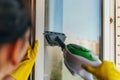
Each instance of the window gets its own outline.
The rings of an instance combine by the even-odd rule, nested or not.
[[[35,65],[35,80],[50,80],[53,71],[52,68],[54,68],[52,59],[55,59],[54,56],[57,55],[58,62],[55,66],[59,66],[60,74],[58,74],[60,78],[58,79],[56,77],[56,75],[54,75],[57,80],[65,80],[69,77],[70,79],[67,80],[70,80],[76,80],[69,72],[64,65],[63,61],[62,52],[59,47],[54,47],[54,48],[47,45],[45,41],[45,46],[44,43],[44,36],[43,38],[44,29],[47,30],[66,33],[67,37],[65,44],[66,43],[75,43],[80,45],[84,44],[83,45],[89,49],[88,45],[89,44],[85,45],[86,41],[93,41],[97,41],[98,45],[99,52],[97,53],[101,59],[105,60],[109,60],[114,62],[117,64],[117,68],[120,69],[119,64],[119,51],[119,35],[120,34],[116,35],[116,31],[120,32],[119,31],[119,8],[119,0],[36,0],[36,39],[38,39],[40,43],[39,52],[37,60]],[[90,36],[88,36],[92,34],[91,31],[94,30],[96,31],[92,33],[98,32],[93,38]],[[79,39],[81,39],[86,40],[81,44],[79,41]],[[86,20],[87,17],[92,17],[92,19],[90,18]],[[81,36],[81,33],[87,33],[85,34]],[[59,9],[60,13],[56,11]],[[93,24],[89,25],[87,24],[91,23]],[[88,27],[90,31],[88,33]],[[57,23],[59,24],[54,24],[54,22]],[[79,30],[74,30],[77,28]],[[57,53],[54,51],[57,50]],[[117,11],[118,13],[116,16]],[[84,15],[88,14],[87,15],[87,16]],[[83,29],[86,28],[86,30]],[[60,56],[60,57],[58,56],[59,54]],[[92,6],[90,5],[93,4]],[[60,7],[57,6],[59,5]],[[94,14],[95,16],[92,15]],[[117,23],[115,22],[118,21]],[[93,25],[92,27],[90,26]],[[96,24],[96,28],[95,26]]]
[[[100,47],[102,43],[100,41],[102,37],[101,33],[102,27],[102,6],[102,1],[100,0],[90,0],[92,1],[86,0],[46,0],[45,3],[46,8],[45,9],[45,32],[46,30],[49,31],[65,33],[67,37],[65,44],[66,43],[73,43],[84,46],[85,47],[92,51],[95,54],[99,56],[100,54],[100,50],[102,53],[102,51]],[[44,80],[82,80],[81,77],[75,77],[71,75],[71,74],[65,66],[63,60],[63,54],[60,48],[58,47],[53,47],[49,46],[45,41],[44,66]]]

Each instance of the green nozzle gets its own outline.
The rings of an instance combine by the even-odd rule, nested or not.
[[[91,56],[91,51],[90,51],[87,49],[81,46],[80,46],[73,44],[69,44],[68,43],[67,48],[71,53],[76,55],[81,56],[91,61],[95,61]]]

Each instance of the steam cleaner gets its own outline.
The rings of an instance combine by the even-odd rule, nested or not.
[[[72,75],[76,76],[77,75],[82,77],[83,79],[88,80],[94,80],[93,76],[91,75],[93,74],[91,74],[84,69],[82,67],[83,64],[85,64],[95,67],[99,66],[101,63],[101,62],[98,57],[99,56],[97,56],[91,52],[91,51],[84,47],[79,45],[73,44],[71,43],[66,45],[64,42],[65,42],[66,36],[64,33],[53,32],[49,31],[45,31],[44,34],[46,40],[50,46],[57,46],[61,47],[61,48],[63,52],[64,59],[64,63],[69,71],[70,71]]]

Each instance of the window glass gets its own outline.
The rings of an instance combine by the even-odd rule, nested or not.
[[[85,47],[92,51],[93,53],[98,55],[99,57],[99,50],[101,34],[101,0],[46,0],[46,11],[45,30],[49,31],[65,33],[65,34],[67,37],[65,42],[66,44],[71,43],[73,43],[84,46]],[[45,75],[44,80],[82,80],[82,78],[80,77],[73,77],[64,64],[63,58],[63,54],[60,47],[55,46],[57,47],[52,47],[47,44],[45,44]],[[47,43],[46,40],[45,43]]]

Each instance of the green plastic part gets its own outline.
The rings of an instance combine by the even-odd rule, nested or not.
[[[68,43],[67,48],[71,53],[76,55],[81,56],[91,61],[95,61],[91,56],[91,51],[90,51],[87,49],[81,46],[70,44],[69,45]]]

